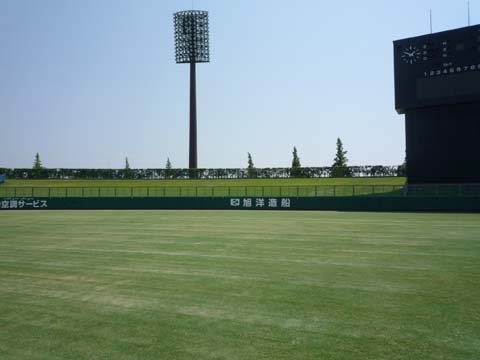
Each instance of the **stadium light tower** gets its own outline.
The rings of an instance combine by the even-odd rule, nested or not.
[[[196,93],[196,63],[207,63],[210,61],[209,46],[209,25],[208,12],[204,11],[193,10],[174,13],[175,39],[176,63],[181,64],[190,63],[190,128],[189,151],[189,169],[197,169],[197,116]]]

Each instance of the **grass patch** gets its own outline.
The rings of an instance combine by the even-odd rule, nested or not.
[[[219,197],[242,196],[308,197],[323,196],[394,195],[401,194],[405,179],[392,177],[393,178],[341,178],[309,179],[248,179],[216,180],[8,180],[6,185],[0,187],[0,197]]]
[[[5,212],[0,213],[0,358],[5,359],[351,359],[473,359],[480,355],[480,215],[333,213],[305,212],[83,211]]]

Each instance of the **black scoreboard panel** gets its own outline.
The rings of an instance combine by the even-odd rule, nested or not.
[[[410,110],[406,111],[406,140],[407,162],[407,176],[409,184],[428,183],[480,183],[480,103],[469,103],[467,104],[450,105]]]
[[[395,103],[397,112],[403,114],[409,109],[414,109],[442,105],[475,102],[480,101],[480,25],[395,41],[394,46],[395,86]]]

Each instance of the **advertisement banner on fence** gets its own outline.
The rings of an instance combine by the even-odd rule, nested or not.
[[[11,198],[9,199],[4,199],[0,201],[0,209],[6,210],[11,209],[15,210],[18,209],[48,209],[48,199],[22,198]]]
[[[71,198],[46,198],[24,197],[13,197],[9,198],[0,198],[0,210],[117,210],[241,210],[260,211],[264,210],[277,211],[299,210],[342,211],[407,211],[480,212],[480,198],[416,197],[290,197],[165,197],[158,198],[148,197],[129,197]]]
[[[265,198],[231,198],[229,204],[231,209],[268,209],[272,210],[279,209],[290,209],[292,206],[292,200],[295,199],[287,198]]]
[[[171,197],[163,198],[32,198],[4,198],[0,200],[0,210],[35,210],[58,209],[214,209],[237,210],[284,210],[295,209],[295,198],[270,198],[262,197],[258,198],[254,197],[242,198],[187,198],[183,197],[177,198]]]

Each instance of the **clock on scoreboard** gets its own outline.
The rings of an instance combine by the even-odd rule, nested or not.
[[[398,113],[404,114],[407,110],[435,106],[474,102],[480,101],[480,25],[479,25],[394,41],[395,93],[395,106]]]

